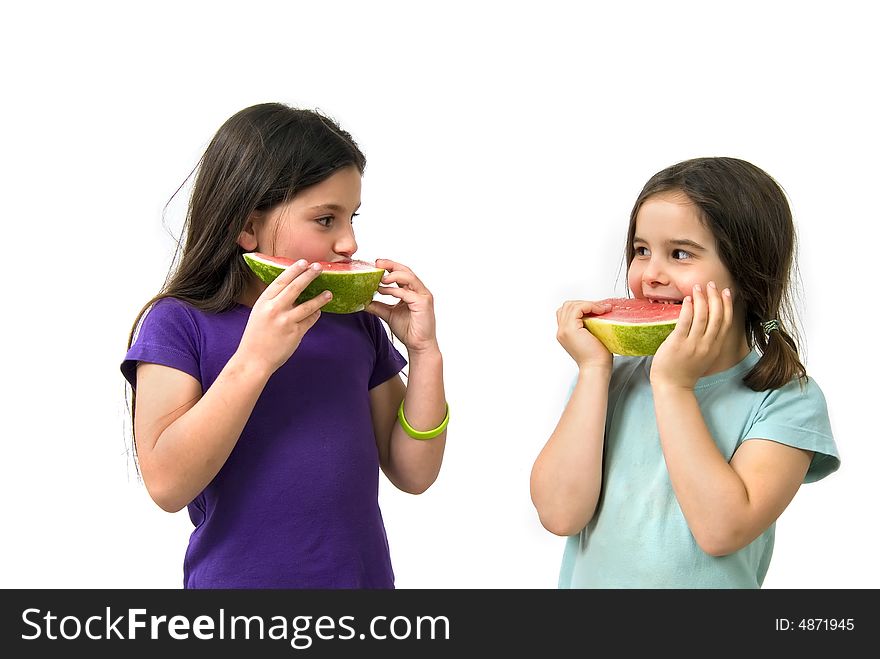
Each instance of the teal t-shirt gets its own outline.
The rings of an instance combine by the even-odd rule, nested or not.
[[[559,588],[760,588],[766,574],[774,544],[775,524],[744,548],[726,556],[714,557],[702,551],[694,540],[673,491],[660,444],[649,378],[652,357],[615,357],[610,385],[606,428],[602,492],[593,518],[579,534],[567,538],[559,579]],[[760,357],[753,351],[731,369],[699,379],[694,389],[706,423],[721,453],[729,460],[742,442],[753,438],[770,440],[815,452],[804,482],[818,481],[839,468],[838,450],[833,439],[825,399],[816,382],[811,377],[803,388],[797,380],[779,389],[755,392],[741,381]]]

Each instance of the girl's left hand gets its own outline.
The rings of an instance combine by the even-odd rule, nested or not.
[[[365,308],[386,322],[395,336],[404,343],[411,354],[437,349],[433,295],[409,268],[399,263],[386,259],[376,259],[376,266],[387,271],[377,292],[397,298],[401,301],[392,305],[377,301],[372,302]]]
[[[710,281],[704,294],[701,286],[695,285],[691,296],[685,297],[676,327],[661,345],[653,359],[650,376],[651,384],[663,384],[692,389],[699,378],[703,376],[719,356],[733,321],[733,304],[730,290],[718,291],[714,283]]]

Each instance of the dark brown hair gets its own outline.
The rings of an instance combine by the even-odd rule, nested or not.
[[[636,255],[633,244],[637,215],[643,203],[656,194],[673,191],[681,192],[696,206],[703,221],[715,238],[720,258],[732,276],[737,288],[738,298],[745,310],[745,332],[749,348],[757,347],[762,357],[744,378],[745,384],[755,391],[780,388],[796,377],[804,381],[808,376],[798,354],[798,336],[792,298],[792,276],[795,269],[796,237],[791,210],[784,191],[776,181],[764,171],[747,161],[728,157],[712,157],[687,160],[662,170],[650,178],[641,191],[631,212],[626,249],[626,261],[628,266]],[[765,333],[763,323],[778,319],[778,328]]]
[[[332,119],[317,111],[293,108],[279,103],[265,103],[246,108],[233,115],[219,128],[193,171],[197,171],[185,221],[171,267],[161,290],[141,308],[134,321],[128,339],[130,349],[144,314],[159,300],[173,296],[205,311],[219,312],[231,309],[244,290],[250,274],[236,240],[253,212],[266,212],[291,199],[301,190],[325,180],[342,167],[355,166],[362,174],[366,164],[365,157],[351,136]],[[133,431],[135,393],[132,388],[130,410]],[[185,180],[171,199],[184,187]]]

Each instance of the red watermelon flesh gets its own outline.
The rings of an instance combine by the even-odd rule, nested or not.
[[[328,271],[341,272],[367,270],[376,270],[376,264],[362,260],[348,259],[347,260],[335,261],[331,262],[325,261],[317,261],[322,267],[322,271]],[[286,268],[294,264],[296,260],[284,257],[267,255],[259,252],[253,252],[248,254],[266,262],[275,264],[282,268]]]

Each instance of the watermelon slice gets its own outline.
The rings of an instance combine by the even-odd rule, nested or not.
[[[374,263],[358,260],[348,260],[339,262],[321,262],[322,271],[304,290],[295,302],[301,303],[313,298],[326,290],[333,292],[333,298],[321,309],[326,312],[344,314],[362,311],[377,291],[385,270],[376,267]],[[271,283],[284,269],[293,264],[294,260],[282,257],[266,255],[258,252],[243,253],[244,259],[253,272],[265,283]]]
[[[588,314],[583,320],[585,327],[602,342],[609,351],[616,354],[634,356],[653,355],[675,326],[681,310],[681,304],[651,302],[645,299],[625,298],[609,298],[598,302],[612,304],[611,311],[600,315]]]

